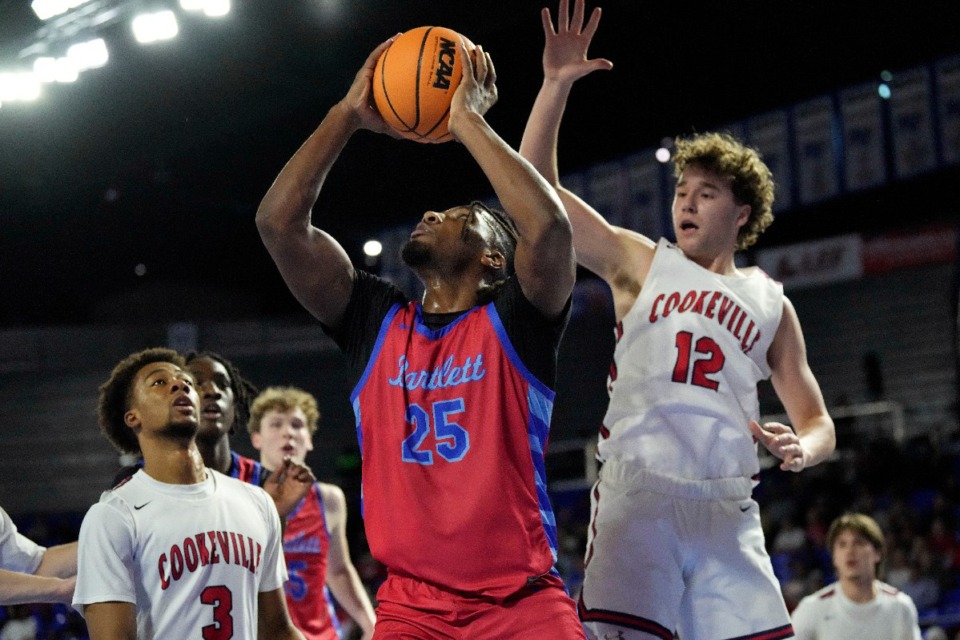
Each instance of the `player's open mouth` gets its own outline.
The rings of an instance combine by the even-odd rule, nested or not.
[[[173,404],[176,407],[184,414],[193,414],[196,409],[196,406],[189,396],[183,395],[175,400]]]
[[[685,221],[680,223],[680,229],[683,230],[697,229],[698,227],[696,224],[690,221]]]
[[[202,409],[202,414],[204,418],[215,419],[221,417],[223,413],[219,406],[219,405],[213,403],[209,404],[205,404]]]

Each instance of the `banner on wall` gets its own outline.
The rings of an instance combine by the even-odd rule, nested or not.
[[[620,162],[609,162],[593,166],[587,173],[586,184],[587,195],[585,200],[602,215],[609,223],[619,226],[625,226],[625,211],[627,204],[628,187],[626,174]]]
[[[951,164],[960,162],[960,55],[939,62],[936,66],[936,76],[938,100],[939,134],[944,163]]]
[[[943,224],[930,226],[907,232],[885,234],[864,241],[864,272],[872,274],[931,264],[953,262],[957,257],[957,226]]]
[[[792,192],[793,188],[793,169],[790,157],[788,122],[787,113],[781,109],[749,119],[746,124],[746,142],[759,151],[764,161],[773,174],[776,187],[773,212],[785,211],[793,206]]]
[[[866,83],[840,92],[840,108],[844,157],[843,162],[845,186],[848,191],[861,190],[885,184],[887,180],[886,159],[880,97],[875,83]]]
[[[793,112],[793,119],[796,148],[796,160],[799,201],[804,204],[816,203],[839,194],[838,159],[834,144],[835,119],[832,100],[828,95],[796,105]]]
[[[786,289],[795,289],[834,282],[857,279],[863,275],[862,246],[861,237],[855,233],[842,236],[799,244],[762,250],[757,253],[757,265],[772,278],[782,283]]]
[[[898,178],[907,178],[933,169],[937,166],[930,91],[930,78],[927,67],[922,67],[895,74],[890,84],[891,90],[890,102],[891,125],[894,153],[894,168]]]
[[[656,239],[667,234],[664,225],[664,213],[668,208],[668,194],[664,188],[664,173],[667,166],[656,160],[653,148],[626,158],[625,163],[628,187],[628,199],[625,226],[651,238]]]

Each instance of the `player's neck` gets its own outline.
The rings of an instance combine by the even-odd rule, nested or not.
[[[422,278],[425,288],[422,303],[423,311],[427,313],[450,313],[460,311],[465,311],[477,305],[477,293],[479,284],[476,278],[449,278],[436,276]]]
[[[740,272],[737,270],[733,252],[720,254],[715,256],[686,256],[692,261],[707,270],[720,275],[727,276],[737,276]]]
[[[229,440],[228,436],[224,433],[214,441],[198,438],[196,444],[205,465],[220,472],[225,474],[229,471],[231,464],[231,454]]]
[[[203,481],[206,476],[206,469],[199,451],[194,443],[190,442],[188,446],[174,447],[146,447],[143,452],[144,456],[144,471],[155,480],[169,484],[196,484]]]
[[[844,595],[851,601],[862,604],[872,601],[876,596],[876,590],[875,581],[872,577],[868,578],[855,577],[841,580],[840,585]]]

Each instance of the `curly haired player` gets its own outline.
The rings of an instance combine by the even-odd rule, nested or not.
[[[798,316],[780,286],[757,268],[737,268],[734,253],[751,245],[772,220],[773,178],[755,151],[726,135],[707,133],[676,141],[673,225],[677,242],[656,242],[636,232],[608,224],[598,212],[559,184],[556,150],[560,121],[573,82],[595,70],[612,67],[608,61],[586,59],[601,14],[596,8],[585,26],[584,0],[576,1],[571,19],[568,0],[561,0],[556,29],[546,8],[542,15],[546,42],[543,55],[544,79],[524,133],[521,151],[557,189],[572,222],[577,260],[610,285],[616,318],[616,344],[609,382],[610,401],[600,432],[598,455],[604,463],[592,494],[592,517],[579,610],[588,630],[600,637],[673,639],[675,630],[686,640],[722,637],[775,640],[792,636],[789,616],[764,546],[759,510],[750,496],[758,474],[757,440],[781,460],[781,469],[797,472],[821,461],[835,449],[834,426],[809,366]],[[758,382],[769,377],[793,424],[759,424]]]

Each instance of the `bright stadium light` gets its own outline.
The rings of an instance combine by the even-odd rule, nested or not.
[[[51,83],[57,81],[57,75],[58,67],[56,58],[46,56],[35,59],[33,65],[33,71],[36,78],[43,83]]]
[[[42,83],[71,83],[77,80],[79,76],[79,71],[74,62],[66,57],[57,58],[47,57],[41,57],[34,60],[33,73],[37,80]]]
[[[67,12],[89,1],[90,0],[33,0],[31,7],[37,16],[42,20],[47,20]]]
[[[209,17],[220,17],[228,14],[231,8],[231,4],[230,0],[180,0],[180,7],[187,11],[202,12]]]
[[[0,73],[0,102],[5,101],[15,101],[28,102],[33,101],[40,97],[41,93],[41,86],[40,82],[32,72],[9,72],[5,73]]]
[[[57,59],[57,67],[56,82],[61,83],[71,83],[77,80],[79,75],[79,71],[74,64],[69,58],[63,57]]]
[[[226,15],[230,12],[231,6],[230,0],[206,0],[204,8],[204,13],[209,17],[221,17]]]
[[[109,58],[109,54],[104,40],[100,38],[75,44],[68,48],[66,55],[67,59],[71,60],[78,71],[102,67],[105,65]]]
[[[140,14],[133,19],[132,26],[135,38],[142,44],[149,44],[160,41],[172,39],[176,36],[179,30],[175,14],[170,9],[154,13]]]
[[[383,248],[382,243],[376,240],[369,240],[364,243],[363,247],[363,251],[366,256],[373,257],[379,256],[382,252]]]

